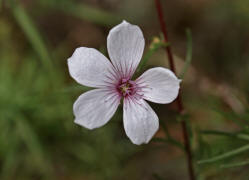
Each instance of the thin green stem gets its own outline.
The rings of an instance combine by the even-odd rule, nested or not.
[[[231,133],[220,131],[209,130],[205,130],[200,132],[203,134],[210,135],[216,135],[227,136],[236,138],[249,141],[249,135],[242,133]]]
[[[144,57],[141,61],[137,69],[136,73],[138,73],[144,70],[144,68],[145,68],[148,61],[156,51],[160,49],[160,48],[169,46],[169,43],[162,42],[159,38],[155,38],[157,39],[155,41],[157,42],[155,42],[153,41],[150,45],[150,47],[148,51],[144,56]]]
[[[53,70],[53,66],[51,58],[48,50],[38,30],[35,26],[32,20],[29,16],[25,9],[24,9],[20,3],[13,3],[12,6],[12,12],[15,19],[19,25],[34,49],[40,58],[43,65],[50,74]]]
[[[186,30],[187,42],[187,50],[185,62],[183,69],[179,76],[181,80],[182,79],[183,79],[187,71],[188,70],[192,60],[192,37],[190,29],[188,29]]]
[[[61,1],[63,2],[53,0],[47,1],[39,0],[41,1],[38,1],[40,5],[42,5],[47,8],[51,8],[56,9],[62,11],[67,14],[73,16],[101,25],[106,26],[110,26],[110,27],[119,23],[122,21],[122,18],[107,11],[94,7],[92,7],[83,2],[76,4],[71,1]]]
[[[239,148],[225,153],[214,157],[209,159],[201,160],[197,163],[199,164],[210,163],[218,161],[232,156],[236,155],[245,151],[249,150],[249,144],[246,145]]]
[[[164,138],[153,138],[152,140],[155,142],[165,143],[173,145],[180,149],[184,151],[184,147],[181,143],[176,140],[172,138],[166,138],[168,139]]]
[[[248,160],[240,162],[229,164],[227,164],[221,165],[221,168],[229,168],[238,167],[242,166],[249,165],[249,158]]]

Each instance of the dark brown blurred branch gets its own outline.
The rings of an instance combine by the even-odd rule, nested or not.
[[[195,176],[194,172],[192,154],[190,144],[189,135],[187,130],[187,126],[185,121],[184,119],[181,123],[183,133],[183,137],[185,146],[185,150],[187,155],[188,163],[188,167],[190,180],[195,180]],[[168,39],[166,27],[166,24],[164,20],[162,8],[160,1],[161,0],[155,0],[155,3],[158,15],[159,23],[160,21],[161,31],[163,32],[164,38],[167,44],[169,42]],[[167,53],[170,66],[170,68],[176,75],[176,73],[173,56],[172,53],[171,48],[172,47],[169,46],[165,47],[166,53]],[[184,113],[184,109],[182,101],[180,91],[179,94],[176,100],[177,105],[179,114],[183,114]]]

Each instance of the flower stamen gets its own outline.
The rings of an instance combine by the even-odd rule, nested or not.
[[[136,94],[137,88],[136,83],[128,78],[123,78],[119,81],[121,82],[117,85],[117,89],[120,95],[124,97],[124,98],[128,96],[132,96]]]

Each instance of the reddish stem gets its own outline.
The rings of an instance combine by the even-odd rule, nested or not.
[[[185,146],[185,150],[187,155],[188,163],[189,176],[190,180],[195,180],[195,176],[194,172],[192,155],[190,143],[189,138],[189,134],[188,134],[186,122],[183,120],[181,123],[183,133],[183,137]],[[166,25],[163,15],[162,7],[160,1],[161,0],[155,0],[156,9],[157,9],[158,16],[160,23],[162,33],[163,31],[164,38],[166,43],[169,42],[167,34]],[[165,49],[168,57],[170,68],[175,74],[177,74],[176,73],[173,56],[172,54],[171,47],[167,45]],[[180,91],[176,101],[179,113],[182,114],[184,113],[184,109],[182,101]]]

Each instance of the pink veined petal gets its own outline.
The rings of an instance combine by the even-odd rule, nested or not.
[[[156,114],[150,106],[143,99],[137,100],[129,98],[128,99],[124,99],[124,103],[123,110],[124,111],[123,118],[125,131],[127,135],[133,143],[139,145],[144,143],[148,143],[159,128],[159,122],[158,118]]]
[[[113,65],[111,63],[105,56],[95,49],[91,48],[81,47],[76,49],[72,56],[68,59],[68,64],[70,75],[79,83],[86,86],[93,87],[97,87],[112,86],[116,82],[118,78],[115,76],[114,69]]]
[[[142,95],[143,93],[143,98],[152,102],[158,103],[165,104],[169,103],[176,99],[177,95],[178,96],[180,84],[181,80],[178,79],[173,72],[168,69],[160,67],[155,67],[157,68],[152,68],[143,73],[136,81],[136,83],[141,87]]]
[[[114,92],[109,91],[111,90],[99,89],[94,89],[96,90],[91,90],[85,93],[78,97],[73,106],[73,109],[75,117],[75,123],[80,125],[86,128],[91,129],[97,128],[102,126],[108,122],[114,114],[116,112],[117,108],[120,103],[120,97]]]
[[[135,71],[142,57],[143,52],[144,48],[145,42],[142,31],[141,30],[138,26],[134,25],[131,24],[125,21],[122,22],[122,23],[118,25],[111,29],[107,38],[107,46],[109,55],[112,62],[115,67],[118,71],[121,76],[126,77],[131,77]]]

